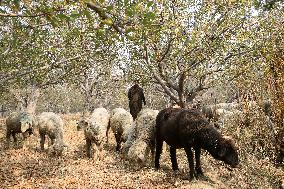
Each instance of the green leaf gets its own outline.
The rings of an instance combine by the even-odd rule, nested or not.
[[[15,0],[13,1],[14,7],[13,5],[13,10],[17,12],[18,11],[20,10],[20,0]]]
[[[113,10],[113,6],[111,5],[109,6],[107,6],[106,9],[108,11],[112,11]]]
[[[155,2],[151,1],[147,3],[147,6],[148,8],[152,6],[154,3]]]
[[[80,13],[76,11],[72,11],[70,17],[75,19],[81,16],[81,13]]]
[[[112,25],[113,23],[112,19],[109,18],[107,19],[102,20],[102,24],[103,23],[107,25]]]
[[[149,12],[145,14],[145,17],[151,20],[153,20],[155,17],[156,16],[154,12]]]
[[[70,18],[64,14],[61,13],[61,14],[56,15],[59,17],[57,18],[60,18],[62,20],[69,20]]]
[[[89,11],[85,10],[84,12],[83,10],[84,15],[90,20],[92,20],[93,17],[91,15]]]
[[[104,29],[98,29],[97,32],[98,37],[102,37],[104,34]]]
[[[57,20],[55,19],[56,18],[49,15],[47,15],[46,18],[52,25],[53,27],[57,27],[58,25]]]
[[[124,4],[127,5],[129,2],[129,0],[124,0]]]
[[[127,16],[132,17],[135,13],[135,11],[131,8],[127,9],[126,8],[126,12]]]

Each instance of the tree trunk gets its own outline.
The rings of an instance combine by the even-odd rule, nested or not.
[[[34,114],[36,109],[36,107],[40,94],[40,89],[36,87],[33,87],[32,90],[32,92],[29,97],[27,103],[26,111],[32,114]]]
[[[36,107],[38,99],[40,95],[40,90],[38,87],[34,86],[29,88],[22,90],[24,89],[12,90],[10,91],[14,96],[17,102],[17,111],[26,111],[29,113],[34,114],[35,112]]]

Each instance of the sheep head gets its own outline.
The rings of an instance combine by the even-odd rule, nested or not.
[[[238,150],[234,143],[232,139],[227,137],[223,137],[219,142],[217,149],[217,157],[214,157],[217,159],[223,161],[227,164],[235,168],[239,163],[238,152],[237,152]]]
[[[21,124],[21,132],[23,133],[27,131],[31,131],[32,129],[32,123],[30,122],[22,121]]]
[[[130,148],[128,152],[128,156],[130,160],[131,159],[134,162],[140,164],[144,164],[147,158],[146,156],[147,154],[148,149],[149,151],[147,143],[143,141],[136,141]]]
[[[77,131],[79,131],[83,128],[86,128],[87,127],[89,123],[88,119],[80,119],[77,123]]]
[[[48,151],[50,152],[48,153],[56,156],[61,156],[63,152],[65,145],[63,143],[57,142],[55,143],[50,147]]]
[[[32,123],[30,122],[21,122],[21,129],[20,127],[23,137],[26,139],[29,135],[33,134],[33,130]]]

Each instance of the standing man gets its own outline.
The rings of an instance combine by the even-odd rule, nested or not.
[[[144,95],[143,90],[136,82],[135,85],[134,85],[129,89],[128,94],[129,104],[130,112],[134,120],[136,119],[139,112],[141,111],[142,107],[142,102],[143,100],[145,106],[146,104],[146,103]]]

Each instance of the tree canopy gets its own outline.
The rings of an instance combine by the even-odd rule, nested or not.
[[[93,78],[104,75],[111,77],[121,75],[129,79],[139,79],[143,83],[154,83],[158,90],[168,95],[170,99],[182,106],[186,103],[191,102],[197,95],[210,88],[218,85],[222,82],[231,85],[245,85],[250,81],[258,82],[255,78],[270,77],[267,74],[275,57],[275,53],[280,50],[283,43],[283,3],[279,1],[167,1],[160,0],[152,1],[133,1],[129,0],[119,1],[106,0],[94,1],[65,1],[61,0],[49,1],[2,1],[0,7],[0,20],[3,24],[1,28],[1,73],[0,80],[2,87],[16,85],[23,87],[28,85],[42,87],[65,82],[78,83],[89,73],[95,74]]]

